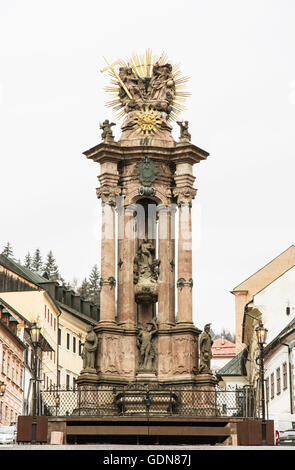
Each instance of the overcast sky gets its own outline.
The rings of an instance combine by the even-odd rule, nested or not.
[[[202,329],[206,322],[211,321],[213,330],[235,329],[233,288],[295,242],[294,206],[295,150],[294,134],[295,114],[295,3],[291,0],[202,0],[169,0],[141,2],[133,0],[103,2],[98,0],[1,0],[0,32],[1,172],[1,215],[0,250],[9,240],[13,245],[15,257],[23,260],[28,250],[32,253],[39,247],[44,258],[51,248],[65,280],[88,276],[94,264],[99,262],[100,207],[95,194],[99,167],[81,154],[101,141],[99,122],[107,118],[114,120],[113,112],[104,105],[109,98],[103,90],[108,83],[108,75],[100,73],[105,55],[110,61],[129,58],[134,51],[142,55],[148,47],[156,54],[166,52],[172,64],[180,62],[182,74],[191,77],[186,89],[192,93],[186,104],[187,109],[181,116],[190,122],[191,142],[210,153],[208,160],[196,165],[198,195],[194,203],[194,311],[195,325]],[[178,140],[179,130],[176,124],[172,134]],[[119,121],[114,132],[119,137],[121,125]]]

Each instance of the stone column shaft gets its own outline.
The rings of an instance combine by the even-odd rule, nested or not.
[[[133,274],[134,252],[134,217],[133,210],[125,209],[123,217],[124,217],[124,230],[123,239],[119,241],[119,262],[121,265],[119,268],[120,273],[119,278],[119,285],[118,296],[120,299],[118,306],[118,323],[124,323],[134,327],[135,321],[135,310],[134,289]]]
[[[192,314],[192,244],[191,207],[187,202],[180,205],[179,214],[179,223],[178,246],[178,278],[177,282],[178,294],[178,323],[193,323]]]
[[[115,290],[116,292],[115,283],[116,283],[115,278],[116,275],[115,270],[115,210],[113,205],[102,201],[102,225],[101,248],[101,269],[102,287],[100,297],[100,322],[115,322]]]
[[[174,311],[174,303],[171,294],[171,282],[173,278],[171,278],[171,251],[172,253],[171,246],[172,240],[171,221],[172,215],[169,207],[159,206],[158,210],[159,212],[159,219],[158,246],[159,248],[158,257],[161,262],[160,267],[160,273],[158,283],[158,315],[159,327],[173,323]],[[173,294],[174,292],[174,283],[173,285]]]

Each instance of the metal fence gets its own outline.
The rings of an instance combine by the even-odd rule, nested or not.
[[[255,391],[250,387],[227,389],[217,388],[213,390],[198,390],[185,388],[181,389],[173,388],[104,388],[79,388],[71,390],[42,390],[40,397],[42,406],[42,414],[49,416],[143,416],[209,417],[256,417]]]

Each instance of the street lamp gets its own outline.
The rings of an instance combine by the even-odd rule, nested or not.
[[[266,342],[267,335],[268,331],[265,327],[264,329],[262,322],[256,329],[257,338],[260,349],[260,356],[259,365],[260,371],[261,393],[262,416],[262,445],[266,445],[266,429],[265,408],[265,404],[264,381],[264,355],[263,346]]]
[[[0,396],[4,396],[4,395],[6,388],[6,384],[4,382],[0,382]]]
[[[36,323],[34,323],[31,327],[30,329],[31,339],[33,347],[34,353],[34,365],[33,369],[34,373],[33,382],[33,406],[32,429],[32,438],[31,443],[34,444],[36,443],[36,439],[37,417],[37,395],[36,384],[38,379],[37,378],[37,350],[39,345],[40,337],[40,332],[41,328],[36,325]]]

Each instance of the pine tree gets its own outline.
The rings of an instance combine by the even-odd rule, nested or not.
[[[68,284],[68,288],[74,291],[75,292],[77,292],[78,288],[78,280],[75,276],[72,281],[69,283]]]
[[[32,269],[32,258],[30,253],[29,251],[25,257],[24,264],[25,268]]]
[[[59,279],[59,270],[52,252],[51,249],[47,255],[47,258],[43,268],[44,270],[48,275],[51,280],[55,280]]]
[[[13,250],[12,246],[8,241],[2,252],[2,254],[8,257],[13,257]]]
[[[92,268],[91,275],[90,273],[88,284],[89,282],[89,298],[93,303],[97,304],[99,303],[100,295],[100,274],[97,265],[96,265]]]
[[[84,278],[81,285],[77,290],[77,294],[82,298],[85,300],[89,300],[89,284],[87,280],[87,278]]]
[[[42,270],[43,265],[42,258],[40,251],[41,250],[37,248],[35,251],[34,256],[32,262],[32,268],[34,271],[41,272]]]

